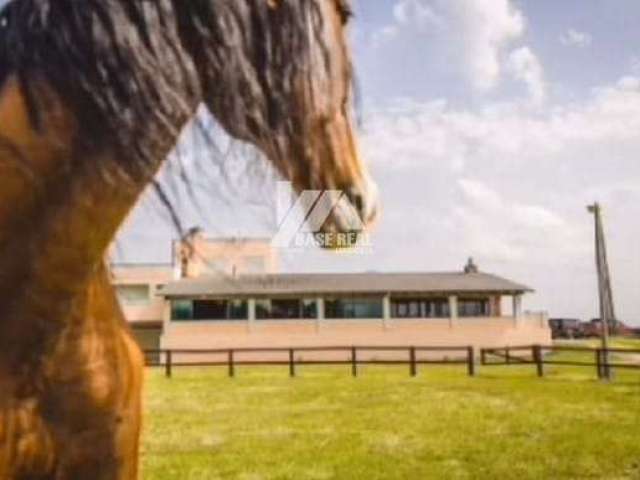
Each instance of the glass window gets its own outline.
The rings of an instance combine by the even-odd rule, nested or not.
[[[246,300],[233,300],[228,302],[228,319],[233,320],[248,320],[248,305]]]
[[[444,318],[449,317],[449,303],[448,299],[437,299],[395,298],[391,298],[391,316],[394,318]]]
[[[488,299],[459,299],[458,304],[458,312],[460,317],[478,317],[489,316],[490,312],[489,303]]]
[[[172,303],[172,320],[177,321],[213,321],[236,320],[247,320],[248,316],[248,306],[246,300],[174,300]]]
[[[325,302],[326,318],[331,319],[373,319],[382,318],[383,314],[382,298],[340,298],[338,299],[327,299]]]
[[[172,306],[171,315],[172,320],[193,320],[193,302],[189,300],[173,300],[171,303]]]
[[[317,303],[316,299],[304,299],[301,301],[302,305],[302,318],[307,319],[316,319],[318,315]]]
[[[429,306],[431,314],[429,317],[434,318],[446,318],[450,317],[451,313],[449,301],[448,299],[441,299],[437,300],[429,301]]]
[[[117,295],[123,305],[144,305],[150,303],[150,286],[146,284],[139,284],[137,285],[116,285],[116,291]]]
[[[315,299],[260,299],[256,301],[256,315],[257,319],[302,319],[317,318],[317,308]]]
[[[276,300],[271,300],[271,318],[292,319],[301,318],[300,309],[301,305],[299,300],[285,300],[280,299]]]
[[[255,303],[256,303],[256,319],[271,319],[271,301],[267,299],[257,299]]]
[[[198,300],[193,302],[193,319],[198,320],[227,320],[227,301],[221,300]]]

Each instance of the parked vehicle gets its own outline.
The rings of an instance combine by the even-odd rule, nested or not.
[[[549,319],[549,325],[551,329],[553,339],[566,339],[581,338],[584,336],[581,327],[582,323],[580,319],[560,318]]]

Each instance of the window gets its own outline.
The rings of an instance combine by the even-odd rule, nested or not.
[[[193,319],[198,320],[223,320],[227,319],[227,301],[221,301],[213,300],[211,301],[208,300],[204,301],[193,301]]]
[[[247,300],[176,300],[172,301],[172,320],[177,321],[213,321],[236,320],[247,320],[248,316],[248,309]]]
[[[304,299],[301,301],[302,313],[302,318],[307,319],[316,319],[318,316],[317,301],[314,299]]]
[[[116,291],[117,295],[123,305],[145,305],[150,303],[150,289],[149,285],[143,284],[137,285],[116,285]]]
[[[340,298],[338,299],[327,299],[325,302],[326,318],[331,319],[377,319],[383,317],[382,298]]]
[[[228,302],[228,319],[233,320],[248,320],[248,305],[246,300],[233,300]]]
[[[315,299],[261,299],[256,301],[256,317],[261,320],[268,319],[304,319],[317,318],[317,308]]]
[[[451,316],[450,304],[448,299],[438,300],[429,302],[430,313],[427,317],[438,318],[447,318]]]
[[[448,299],[431,299],[401,298],[395,298],[391,300],[391,316],[394,318],[444,318],[449,317],[450,313],[449,303]]]
[[[490,315],[490,307],[488,299],[459,299],[458,304],[458,312],[460,317],[481,317]]]
[[[172,309],[171,316],[172,320],[189,320],[193,319],[193,302],[186,300],[173,300],[171,306],[172,304]]]

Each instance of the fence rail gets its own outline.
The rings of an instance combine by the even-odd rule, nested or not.
[[[544,366],[549,365],[564,366],[595,367],[598,379],[609,377],[608,373],[614,368],[619,369],[635,369],[640,370],[640,361],[628,363],[611,361],[611,354],[621,357],[627,355],[640,356],[640,349],[602,348],[592,348],[586,347],[526,345],[528,346],[513,346],[498,348],[484,348],[480,350],[481,365],[488,366],[521,365],[531,364],[535,365],[538,376],[544,376]],[[568,360],[556,359],[549,357],[545,358],[545,354],[553,354],[555,353],[587,353],[592,355],[593,361]]]
[[[344,365],[351,366],[351,372],[354,377],[358,377],[360,365],[408,365],[410,376],[417,376],[419,365],[467,365],[467,374],[474,377],[476,370],[475,349],[471,346],[455,346],[449,347],[431,346],[329,346],[327,347],[294,347],[284,348],[278,347],[219,349],[157,349],[144,351],[147,366],[164,368],[166,377],[171,379],[175,367],[187,367],[226,366],[230,377],[234,377],[238,366],[288,366],[290,376],[295,378],[298,366],[313,365]],[[309,359],[299,358],[295,356],[306,353],[345,353],[348,357],[335,359]],[[407,356],[403,358],[378,358],[362,357],[359,353],[399,353]],[[243,359],[238,357],[248,354],[282,354],[282,358],[272,359]],[[419,353],[453,353],[453,358],[446,356],[439,358],[420,358]],[[200,357],[206,356],[218,358],[186,361],[176,358],[180,355]]]
[[[358,377],[359,367],[365,365],[408,365],[410,376],[417,376],[421,365],[466,365],[468,376],[475,376],[477,371],[476,350],[471,346],[329,346],[325,347],[275,347],[220,349],[160,349],[144,351],[147,366],[164,368],[166,377],[171,378],[175,367],[227,367],[229,377],[234,377],[239,366],[288,366],[290,377],[296,377],[298,366],[321,365],[341,365],[350,366],[352,375]],[[560,346],[522,345],[497,348],[482,348],[479,352],[480,365],[487,367],[500,366],[534,365],[538,376],[542,378],[545,374],[545,365],[563,366],[595,367],[598,378],[606,378],[611,369],[640,369],[640,349],[599,348]],[[554,353],[586,353],[592,355],[593,361],[565,360],[549,355]],[[346,356],[342,358],[302,358],[298,356],[306,354],[330,353],[342,353]],[[619,358],[628,355],[638,356],[638,360],[627,363],[620,361],[611,361],[612,354]],[[398,353],[401,358],[372,358],[371,353]],[[251,354],[256,355],[265,354],[280,355],[276,358],[241,358]],[[426,358],[419,356],[424,353],[439,354],[449,353],[453,355]],[[190,356],[195,359],[186,361],[178,356]]]

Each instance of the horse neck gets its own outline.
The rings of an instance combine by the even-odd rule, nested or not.
[[[3,294],[3,302],[0,306],[0,355],[7,354],[15,360],[25,361],[24,355],[37,358],[54,345],[56,339],[65,331],[87,328],[97,319],[91,307],[92,299],[90,292],[98,286],[102,291],[109,288],[104,282],[105,271],[103,259],[107,248],[118,228],[144,188],[143,182],[133,183],[124,188],[106,181],[97,174],[73,179],[67,184],[54,189],[55,193],[33,204],[28,212],[23,211],[19,222],[7,217],[0,228],[0,290]]]
[[[137,201],[155,172],[150,171],[147,177],[132,181],[115,181],[97,170],[69,177],[36,202],[31,198],[23,204],[17,203],[21,210],[18,221],[14,216],[0,217],[0,291],[4,300],[0,305],[0,356],[5,358],[1,365],[37,369],[40,362],[59,346],[66,338],[76,338],[80,344],[80,338],[87,333],[93,335],[121,322],[121,315],[110,285],[104,259],[107,249],[121,224]],[[116,165],[115,161],[106,155],[82,159],[96,165]],[[175,139],[167,139],[165,148],[158,151],[158,159],[165,158]],[[110,299],[106,304],[101,297]]]

